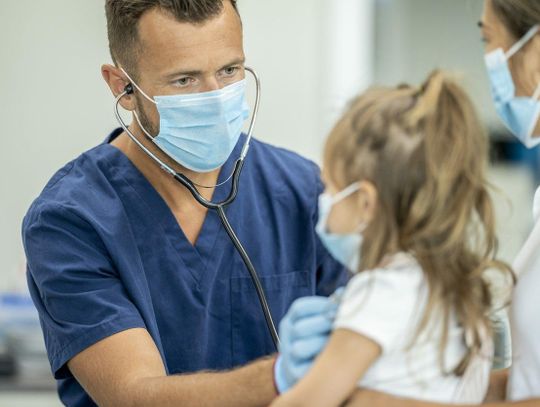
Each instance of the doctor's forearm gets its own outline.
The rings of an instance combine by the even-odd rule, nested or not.
[[[172,376],[168,376],[159,352],[150,334],[143,328],[134,328],[117,333],[98,342],[81,352],[68,362],[68,367],[77,380],[97,404],[104,407],[141,406],[166,407],[171,406],[196,407],[249,407],[268,406],[276,396],[273,381],[273,368],[274,358],[266,358],[229,372],[209,372]]]
[[[264,359],[238,369],[227,372],[212,372],[184,375],[141,379],[133,385],[136,392],[134,399],[136,406],[178,406],[189,407],[193,406],[202,407],[245,407],[268,406],[276,396],[273,380],[273,359]]]

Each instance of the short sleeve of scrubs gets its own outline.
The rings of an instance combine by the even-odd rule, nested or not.
[[[82,351],[99,341],[123,330],[145,326],[140,314],[128,296],[117,275],[101,239],[89,223],[67,208],[48,204],[32,212],[31,217],[25,219],[23,229],[23,239],[28,257],[28,281],[31,293],[39,312],[49,357],[53,372],[57,380],[71,376],[66,366],[68,361]]]

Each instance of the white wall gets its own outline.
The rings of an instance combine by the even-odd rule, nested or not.
[[[477,24],[481,17],[483,1],[479,0],[378,0],[376,26],[375,79],[378,83],[391,84],[402,82],[418,84],[424,80],[429,72],[435,68],[440,68],[454,73],[461,78],[482,116],[490,127],[496,127],[500,125],[491,101],[484,65],[484,52],[480,32]]]
[[[74,0],[39,1],[29,0],[3,0],[0,4],[0,47],[2,54],[0,73],[2,144],[0,151],[0,226],[0,288],[8,288],[20,284],[23,260],[20,238],[20,221],[31,202],[57,168],[84,150],[99,142],[114,125],[109,95],[101,80],[99,64],[108,58],[105,42],[105,22],[100,1]]]
[[[0,73],[2,143],[0,158],[0,290],[24,286],[23,265],[24,261],[20,238],[20,222],[27,208],[56,170],[83,151],[99,143],[116,124],[112,113],[112,99],[100,75],[100,63],[109,62],[102,0],[0,0],[0,47],[2,58]],[[344,101],[371,81],[372,25],[372,0],[239,0],[244,22],[248,63],[258,70],[263,81],[262,108],[255,135],[265,140],[297,151],[313,159],[318,159],[323,138]]]
[[[261,112],[257,133],[264,140],[293,149],[314,160],[318,161],[325,136],[345,104],[353,95],[370,84],[372,79],[374,32],[373,21],[374,9],[374,0],[240,0],[239,4],[245,27],[245,46],[248,60],[259,72],[264,82]]]

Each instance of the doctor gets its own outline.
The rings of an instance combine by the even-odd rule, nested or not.
[[[484,12],[480,24],[486,51],[485,59],[495,107],[504,124],[528,148],[540,145],[540,0],[484,0]],[[524,406],[540,406],[540,212],[540,187],[536,194],[534,202],[536,225],[513,265],[519,279],[513,293],[511,308],[513,362],[509,371],[498,372],[493,375],[490,395],[494,402],[488,405],[493,407],[509,405]],[[349,405],[361,405],[393,407],[435,407],[441,405],[393,398],[386,395],[365,391],[356,395]],[[512,402],[503,402],[504,398]]]
[[[28,211],[23,224],[23,239],[28,262],[28,284],[39,314],[50,361],[63,404],[70,406],[266,406],[276,395],[275,381],[281,389],[294,379],[296,364],[284,357],[275,365],[274,348],[251,280],[242,261],[221,226],[218,216],[198,204],[188,191],[158,167],[122,129],[114,130],[102,143],[71,161],[56,173]],[[129,128],[138,141],[167,164],[199,185],[214,186],[226,181],[245,141],[241,129],[250,112],[245,100],[245,75],[241,20],[234,0],[105,0],[109,43],[114,64],[101,67],[103,76],[115,97],[130,89],[120,101],[123,108],[133,113],[134,119]],[[331,259],[316,236],[317,198],[323,189],[316,166],[294,154],[253,140],[243,169],[238,196],[226,213],[258,270],[274,319],[278,322],[295,299],[303,296],[331,294],[347,278],[342,267]],[[317,310],[332,313],[332,303],[322,296],[307,300],[307,307],[296,307],[295,318]],[[287,338],[319,335],[330,328],[324,321],[285,332]],[[221,202],[230,190],[228,183],[221,187],[201,188],[205,198]],[[86,127],[82,124],[65,137],[75,137]]]

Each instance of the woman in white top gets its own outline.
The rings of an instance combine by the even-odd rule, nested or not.
[[[540,55],[540,0],[484,0],[484,11],[480,25],[483,39],[486,45],[486,62],[494,103],[501,119],[513,134],[525,145],[530,148],[540,144]],[[540,406],[540,221],[538,217],[540,210],[540,187],[535,196],[535,227],[513,264],[517,279],[511,303],[511,316],[513,361],[509,371],[496,372],[492,378],[492,403],[485,404],[493,407],[510,405],[521,406]],[[351,405],[361,405],[393,407],[434,407],[442,404],[425,403],[388,397],[382,394],[365,392],[359,393]]]
[[[358,387],[387,392],[398,396],[441,402],[478,403],[483,400],[488,384],[492,352],[488,314],[492,298],[483,272],[494,269],[510,274],[509,267],[493,258],[493,251],[496,246],[492,205],[486,188],[487,140],[469,99],[459,86],[439,72],[434,72],[421,87],[374,88],[359,97],[333,130],[326,144],[323,173],[327,189],[320,199],[317,232],[330,253],[356,274],[346,287],[328,344],[305,377],[275,401],[274,407],[292,406],[327,407],[342,405]],[[471,393],[464,385],[470,376],[480,381]]]
[[[540,0],[486,0],[481,25],[483,38],[486,44],[486,62],[496,108],[502,120],[514,135],[529,148],[540,144],[540,104],[538,100],[540,88]],[[536,227],[513,264],[518,277],[511,305],[511,315],[513,354],[513,361],[509,376],[507,396],[508,400],[521,400],[534,397],[540,398],[540,223]],[[535,405],[540,405],[539,399]]]

